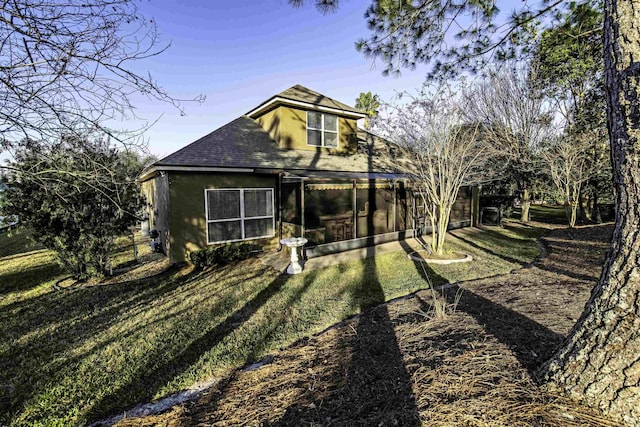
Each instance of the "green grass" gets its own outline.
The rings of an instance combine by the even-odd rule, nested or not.
[[[541,205],[530,205],[530,217],[532,221],[560,224],[568,224],[568,221],[565,210],[563,206]],[[519,220],[521,212],[521,208],[515,208],[511,217]]]
[[[251,261],[217,270],[182,275],[175,271],[150,280],[64,291],[54,291],[51,286],[61,275],[50,252],[38,249],[25,252],[23,235],[0,235],[0,411],[0,424],[33,425],[65,425],[97,420],[134,406],[185,388],[196,382],[227,374],[232,370],[323,329],[370,306],[427,287],[423,269],[409,260],[403,251],[291,276],[282,276]],[[436,284],[506,273],[539,255],[535,240],[541,233],[541,229],[522,227],[497,228],[459,230],[449,241],[451,249],[469,252],[476,260],[471,263],[426,267],[427,276]]]

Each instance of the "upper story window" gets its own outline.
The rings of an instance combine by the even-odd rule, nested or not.
[[[318,112],[308,111],[307,114],[307,145],[313,146],[334,148],[338,147],[338,116]]]

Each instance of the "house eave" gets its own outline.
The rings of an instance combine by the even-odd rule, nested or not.
[[[194,166],[163,165],[162,165],[155,165],[142,172],[139,178],[140,182],[150,179],[157,173],[170,171],[175,172],[215,172],[238,173],[252,173],[256,170],[253,168],[244,168],[222,167]]]
[[[253,119],[254,119],[261,114],[279,105],[285,105],[331,113],[345,117],[356,119],[366,118],[367,114],[335,108],[284,98],[279,96],[275,96],[247,113],[245,115]]]

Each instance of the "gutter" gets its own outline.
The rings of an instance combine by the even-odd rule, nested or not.
[[[251,173],[255,172],[255,168],[227,168],[223,167],[189,166],[172,166],[154,165],[142,172],[139,178],[140,181],[144,181],[152,177],[156,172],[165,171],[192,172],[228,172]]]

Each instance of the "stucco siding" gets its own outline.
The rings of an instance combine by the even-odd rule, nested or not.
[[[169,176],[170,214],[171,229],[169,254],[172,262],[179,262],[188,260],[189,252],[207,247],[206,232],[205,189],[237,188],[274,188],[275,203],[273,215],[277,215],[277,175],[222,174],[178,173],[171,172]],[[247,240],[258,245],[267,245],[272,246],[278,234],[276,217],[276,237],[271,239],[263,239]]]
[[[168,235],[170,227],[169,218],[170,206],[168,185],[169,186],[168,176],[165,174],[161,174],[145,181],[141,185],[141,190],[146,202],[146,211],[149,217],[149,225],[150,229],[158,230],[160,236],[162,247],[165,253],[168,253],[169,247],[169,240]]]
[[[281,147],[280,139],[281,140],[280,130],[281,126],[281,108],[276,108],[265,113],[261,116],[256,119],[256,120],[264,130],[268,132],[269,136]]]
[[[306,110],[285,106],[280,106],[261,115],[256,120],[269,134],[276,142],[280,148],[310,151],[316,151],[320,150],[324,152],[337,153],[355,153],[357,146],[357,123],[355,119],[351,119],[339,117],[338,124],[339,140],[338,149],[331,149],[307,145],[307,121]]]

